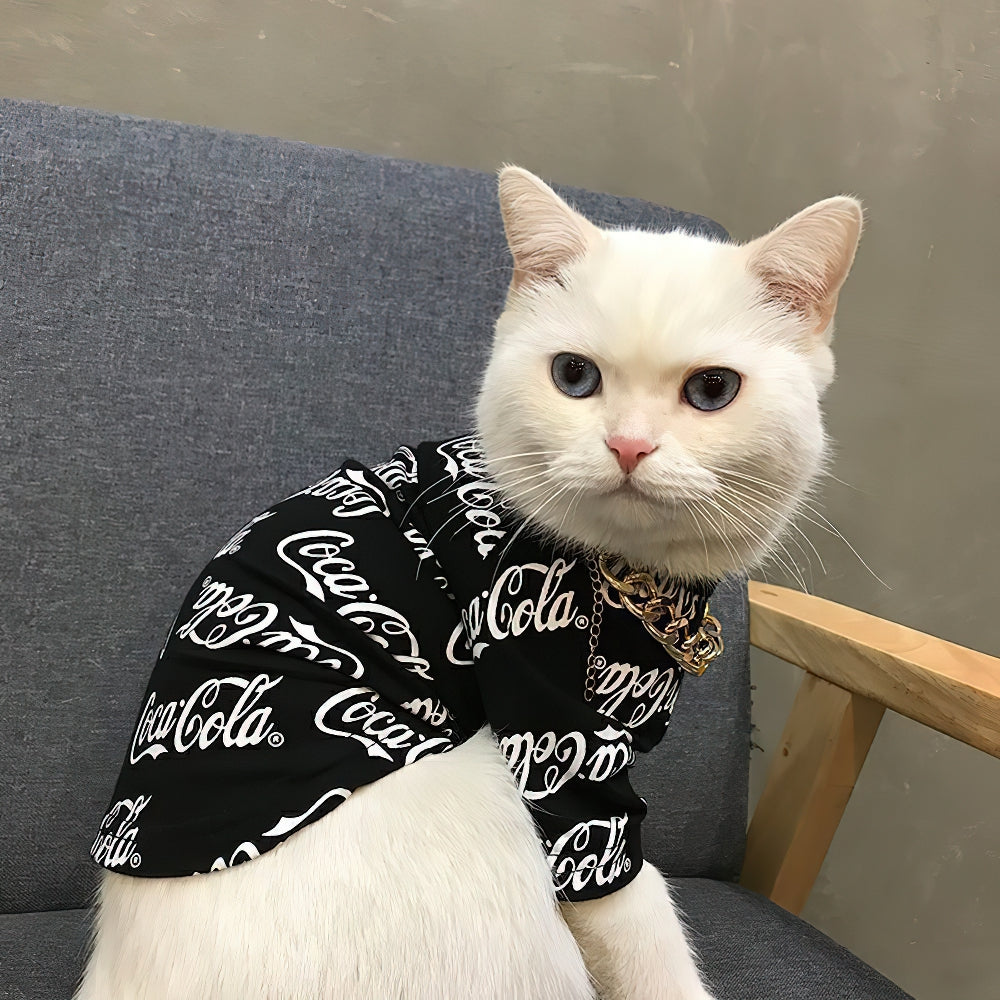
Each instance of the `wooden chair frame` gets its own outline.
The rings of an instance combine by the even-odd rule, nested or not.
[[[886,707],[1000,758],[1000,660],[826,600],[788,589],[750,581],[750,643],[803,669],[805,674],[767,774],[766,785],[750,823],[741,882],[797,915],[806,903]]]

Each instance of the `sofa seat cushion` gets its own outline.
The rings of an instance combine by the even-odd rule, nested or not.
[[[0,915],[0,997],[4,1000],[70,1000],[84,962],[89,931],[89,909],[81,908]]]
[[[759,896],[735,885],[706,879],[673,879],[674,898],[683,912],[717,1000],[908,1000],[907,994],[816,929]],[[0,916],[0,997],[16,1000],[68,1000],[82,966],[88,930],[88,910],[76,909]]]
[[[718,1000],[909,1000],[909,995],[817,929],[763,897],[733,884],[704,879],[691,878],[671,880],[675,902],[682,912],[707,979]]]

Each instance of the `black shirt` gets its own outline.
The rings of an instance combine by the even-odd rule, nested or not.
[[[320,482],[255,517],[216,554],[186,597],[155,665],[112,802],[91,852],[105,868],[137,876],[184,876],[250,861],[341,804],[352,791],[427,755],[449,751],[489,724],[538,826],[560,898],[577,901],[606,895],[631,881],[641,865],[640,825],[646,810],[627,778],[636,750],[647,751],[662,738],[682,680],[679,667],[604,585],[594,699],[584,698],[595,590],[587,555],[539,540],[502,501],[487,477],[474,437],[399,449],[390,461],[371,470],[352,460]]]

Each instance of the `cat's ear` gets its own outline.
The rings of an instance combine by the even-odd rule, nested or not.
[[[526,170],[515,166],[505,166],[499,173],[499,202],[508,243],[513,257],[514,269],[511,289],[517,289],[536,282],[555,281],[566,265],[584,255],[600,238],[600,230],[562,200],[548,185]]]
[[[748,270],[763,282],[768,296],[802,315],[816,335],[822,336],[828,333],[834,314],[840,289],[851,267],[863,225],[863,214],[860,202],[851,197],[841,196],[821,201],[796,214],[770,233],[746,245]]]

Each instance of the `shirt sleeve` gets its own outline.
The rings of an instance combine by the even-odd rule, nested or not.
[[[549,682],[536,664],[509,650],[497,650],[496,658],[486,653],[477,666],[485,711],[520,792],[536,823],[560,900],[581,901],[605,896],[627,885],[642,866],[641,825],[646,813],[646,803],[632,788],[628,772],[635,758],[630,731],[613,720],[600,714],[574,692]]]

